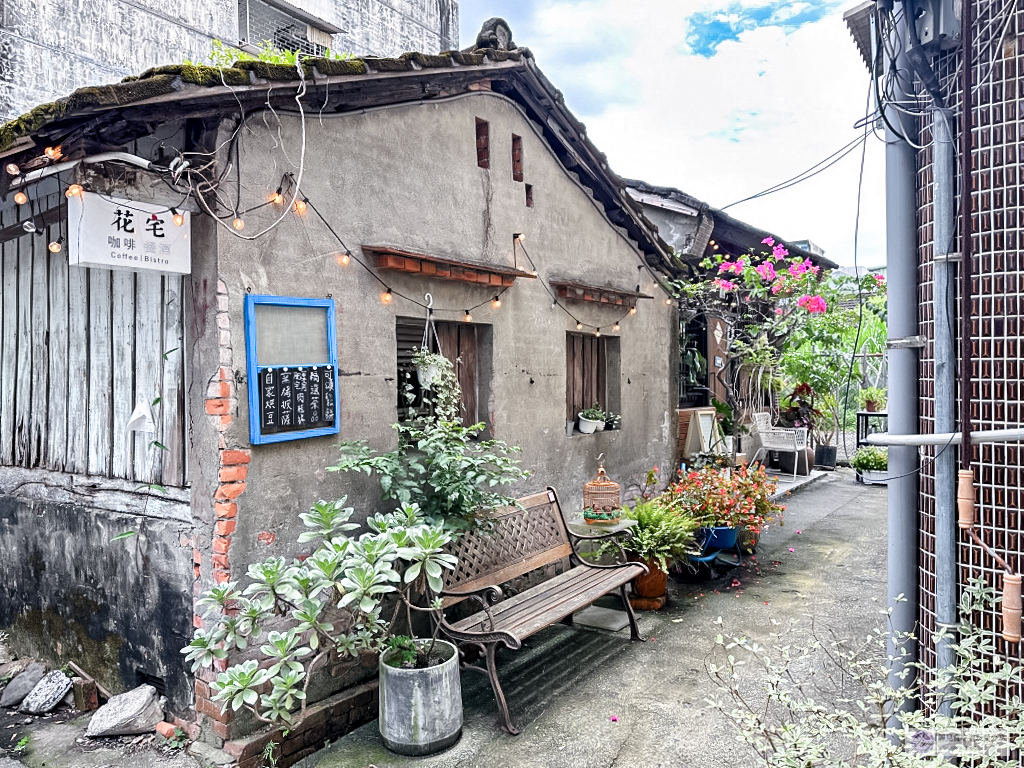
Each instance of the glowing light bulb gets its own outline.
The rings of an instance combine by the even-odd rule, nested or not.
[[[525,239],[525,235],[522,233],[515,233],[513,237],[516,241],[523,242]]]
[[[716,244],[713,245],[713,250],[718,250],[719,248],[720,247]]]
[[[237,217],[233,220],[232,225],[236,230],[240,231],[244,228],[245,224],[243,220],[239,217]]]
[[[632,307],[631,309],[630,307],[629,314],[631,315],[635,315],[637,310],[636,311],[636,307]]]
[[[182,226],[184,222],[184,218],[183,214],[176,210],[172,208],[173,219],[173,223],[177,226]]]
[[[501,307],[502,303],[499,297],[496,295],[491,303],[492,308],[497,309]]]
[[[83,187],[78,184],[71,184],[65,192],[65,196],[69,198],[80,195],[83,191]]]
[[[595,337],[600,337],[601,335],[600,327],[595,330]]]
[[[463,321],[469,323],[470,321],[471,323],[473,318],[468,309],[467,309],[464,314]]]
[[[708,242],[712,245],[715,245],[716,243],[716,241],[712,239]]]
[[[577,322],[576,327],[577,330],[581,330],[583,329],[583,325],[581,322]]]
[[[674,303],[673,300],[674,299],[668,298],[665,299],[665,304],[670,306],[671,305]]]
[[[301,215],[305,214],[307,206],[306,202],[303,200],[296,200],[294,204],[294,211]]]
[[[381,294],[381,300],[383,304],[387,305],[391,303],[393,298],[393,294],[391,292],[389,288]]]
[[[283,200],[283,196],[280,187],[275,193],[270,196],[270,202],[277,204],[281,204]]]
[[[62,243],[63,239],[62,237],[58,238],[59,239],[48,244],[48,250],[52,253],[59,253],[62,249]]]
[[[20,175],[20,168],[17,164],[12,162],[6,165],[6,171],[9,175],[14,176]]]
[[[346,251],[347,252],[336,254],[335,261],[341,266],[345,266],[349,265],[350,261],[350,253]]]
[[[28,200],[27,196],[24,192],[20,191],[15,193],[14,197],[14,201],[19,205],[25,204]]]
[[[620,329],[620,325],[619,323],[615,323],[612,327],[613,332],[618,332]]]
[[[44,150],[44,154],[51,159],[57,159],[61,157],[62,153],[60,145],[55,147],[48,147]]]

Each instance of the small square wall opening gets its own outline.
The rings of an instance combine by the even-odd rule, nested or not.
[[[490,167],[489,148],[489,122],[476,117],[476,140],[477,162],[479,167],[487,169]]]
[[[517,182],[524,182],[523,158],[522,137],[512,134],[512,170],[513,180]]]
[[[533,185],[529,184],[525,184],[525,198],[527,207],[534,207]]]

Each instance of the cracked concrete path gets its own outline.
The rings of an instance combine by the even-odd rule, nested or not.
[[[794,621],[847,638],[864,636],[875,625],[884,606],[886,589],[886,496],[884,487],[857,486],[849,469],[823,479],[783,500],[788,506],[784,527],[773,526],[762,538],[757,557],[712,582],[670,585],[670,604],[660,612],[640,614],[640,627],[649,642],[629,643],[628,629],[617,633],[556,625],[529,639],[519,652],[502,651],[499,670],[514,721],[524,730],[519,737],[509,737],[496,728],[496,709],[488,682],[482,675],[462,675],[465,721],[461,742],[442,754],[426,758],[404,758],[389,753],[382,745],[374,721],[299,764],[304,768],[390,768],[415,764],[424,768],[562,768],[652,768],[685,765],[692,768],[744,767],[757,765],[755,755],[737,741],[733,727],[705,702],[715,689],[704,668],[718,632],[741,634],[760,641],[769,640],[773,619],[783,624]]]

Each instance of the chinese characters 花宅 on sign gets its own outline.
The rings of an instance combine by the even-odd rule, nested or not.
[[[68,198],[69,261],[71,265],[133,270],[151,270],[179,274],[189,274],[191,262],[190,245],[190,214],[182,211],[184,219],[181,227],[174,223],[172,214],[167,206],[104,197],[94,193],[84,192]]]

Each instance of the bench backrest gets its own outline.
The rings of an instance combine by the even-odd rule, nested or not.
[[[458,567],[446,579],[446,590],[469,590],[502,583],[570,555],[572,551],[566,526],[555,491],[549,487],[543,491],[517,500],[519,505],[501,508],[491,513],[490,518],[493,524],[491,528],[465,534],[456,541],[449,551],[459,559]],[[449,605],[458,602],[462,598],[446,598],[445,603]]]

